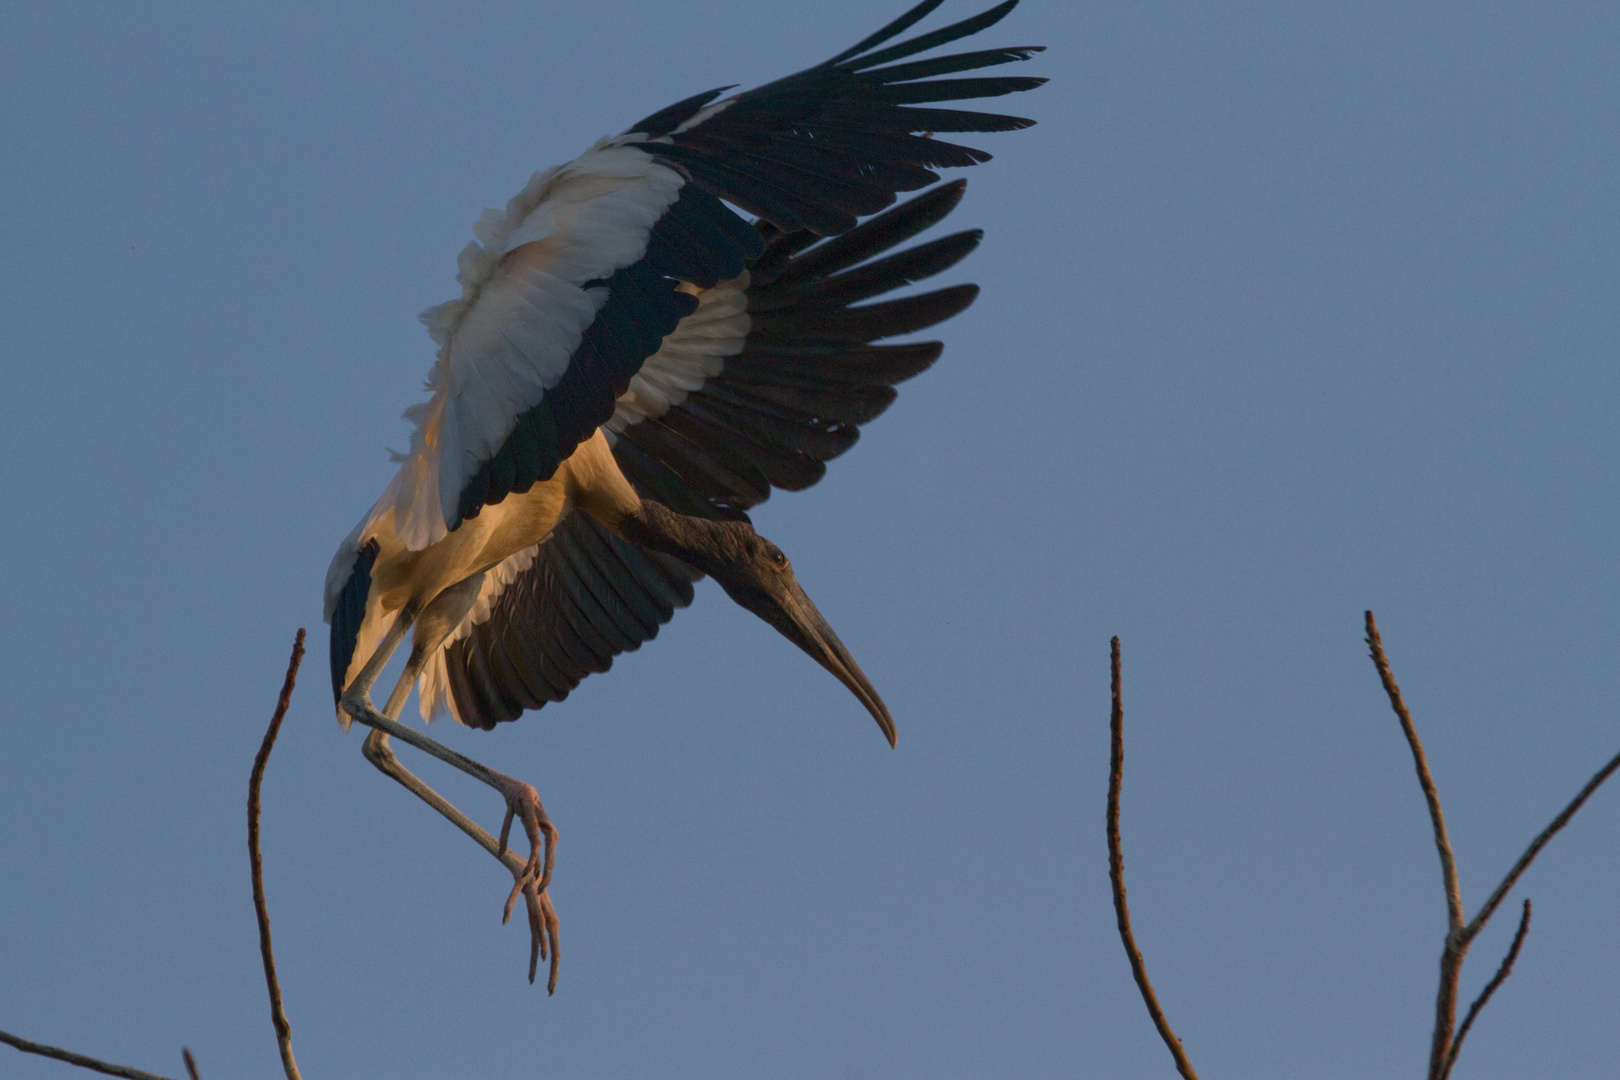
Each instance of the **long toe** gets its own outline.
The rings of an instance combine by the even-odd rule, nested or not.
[[[560,958],[559,935],[559,920],[547,892],[538,893],[539,905],[550,947],[550,965],[548,983],[548,995],[554,993],[557,983]],[[533,973],[531,968],[531,983],[533,980]]]

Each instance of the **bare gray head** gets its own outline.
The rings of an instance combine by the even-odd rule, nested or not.
[[[776,544],[758,534],[747,521],[714,521],[678,514],[650,500],[642,500],[641,511],[621,524],[621,533],[644,546],[672,554],[714,578],[734,601],[764,620],[817,661],[850,689],[875,719],[892,747],[898,742],[893,719],[869,680],[797,581],[789,560]]]

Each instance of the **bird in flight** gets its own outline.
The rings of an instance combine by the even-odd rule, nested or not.
[[[1004,75],[934,78],[1027,59],[1040,48],[1020,46],[908,59],[996,24],[1017,5],[1010,0],[963,21],[889,45],[943,1],[927,0],[831,60],[742,94],[713,89],[678,102],[597,143],[574,161],[536,174],[504,210],[485,211],[458,263],[462,295],[423,314],[438,351],[428,379],[429,400],[406,411],[415,431],[394,479],[334,555],[324,589],[333,689],[340,722],[369,725],[364,755],[499,857],[515,877],[505,913],[523,896],[531,929],[530,976],[549,953],[551,991],[557,982],[557,918],[548,893],[557,835],[533,787],[481,765],[397,721],[413,686],[425,720],[444,713],[482,730],[564,698],[582,679],[653,637],[706,574],[849,687],[893,746],[896,726],[875,688],[797,582],[786,555],[753,529],[746,511],[777,489],[806,489],[895,397],[893,385],[926,369],[942,352],[940,342],[873,344],[933,326],[969,306],[978,287],[965,284],[872,304],[862,302],[946,270],[978,245],[977,229],[895,250],[946,216],[962,198],[964,181],[939,184],[936,168],[976,165],[991,155],[935,137],[937,133],[1016,131],[1033,120],[934,105],[1030,90],[1045,79]],[[398,762],[389,736],[416,746],[495,788],[508,807],[498,842]],[[381,711],[371,701],[372,687],[407,634],[413,639],[404,669]],[[521,822],[531,845],[527,861],[506,852],[512,821]],[[926,192],[896,206],[897,192]]]

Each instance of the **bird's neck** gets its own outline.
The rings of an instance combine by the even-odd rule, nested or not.
[[[678,513],[651,499],[642,499],[638,508],[621,518],[617,531],[625,539],[649,549],[674,556],[703,572],[712,575],[716,568],[727,563],[736,539],[733,534],[750,527],[741,522],[714,521]]]

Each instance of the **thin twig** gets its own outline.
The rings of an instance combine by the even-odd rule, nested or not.
[[[1385,655],[1373,613],[1369,610],[1365,614],[1366,640],[1379,675],[1411,748],[1420,784],[1428,805],[1441,862],[1447,901],[1449,929],[1454,932],[1466,925],[1454,853],[1448,835],[1439,796],[1429,768],[1423,746]]]
[[[1441,1074],[1441,1080],[1449,1076],[1465,1039],[1477,1016],[1496,991],[1510,975],[1528,931],[1532,909],[1531,900],[1527,897],[1523,903],[1521,920],[1509,950],[1496,973],[1470,1007],[1454,1039]]]
[[[1111,731],[1111,765],[1107,812],[1107,836],[1110,860],[1110,875],[1119,931],[1135,979],[1147,1009],[1161,1037],[1172,1054],[1178,1071],[1185,1080],[1199,1080],[1178,1038],[1173,1031],[1158,1002],[1132,931],[1127,903],[1120,829],[1120,801],[1123,773],[1123,715],[1121,681],[1121,659],[1119,639],[1114,637],[1111,643],[1111,674],[1112,696]]]
[[[278,703],[254,762],[251,774],[248,803],[248,825],[253,897],[259,929],[261,955],[271,1004],[272,1020],[287,1080],[301,1080],[291,1045],[291,1027],[284,1010],[274,957],[269,916],[264,892],[262,862],[259,840],[260,790],[265,769],[291,698],[299,665],[304,654],[305,631],[301,627],[297,632]]]
[[[1455,1063],[1463,1036],[1492,993],[1508,975],[1528,927],[1529,901],[1525,900],[1525,910],[1515,942],[1501,970],[1470,1009],[1460,1030],[1455,1028],[1459,976],[1469,948],[1506,897],[1545,846],[1568,823],[1601,784],[1620,769],[1619,753],[1594,775],[1562,812],[1535,838],[1470,922],[1464,918],[1453,851],[1446,830],[1439,799],[1419,738],[1384,653],[1372,611],[1365,612],[1368,645],[1377,670],[1412,749],[1421,786],[1428,801],[1444,873],[1448,907],[1448,932],[1441,960],[1441,971],[1429,1074],[1430,1080],[1445,1080]]]
[[[1551,839],[1567,824],[1596,790],[1620,768],[1619,753],[1596,773],[1565,808],[1533,841],[1490,896],[1471,922],[1448,939],[1455,942],[1458,959],[1456,967],[1460,969],[1461,957],[1484,928],[1508,893]],[[1463,1038],[1478,1012],[1510,971],[1528,928],[1530,901],[1526,899],[1519,929],[1509,953],[1497,975],[1470,1009],[1435,1079],[1445,1080],[1455,1063]],[[1454,950],[1448,943],[1447,954]]]
[[[170,1080],[168,1078],[141,1070],[109,1063],[67,1050],[35,1042],[0,1031],[0,1041],[12,1046],[21,1051],[59,1060],[92,1071],[129,1080]]]
[[[182,1047],[182,1056],[189,1080],[200,1080],[200,1075],[193,1054],[188,1047]]]
[[[1431,1049],[1429,1080],[1440,1080],[1452,1042],[1456,1019],[1457,997],[1460,972],[1469,944],[1454,853],[1447,831],[1440,800],[1421,741],[1384,652],[1373,612],[1369,610],[1365,612],[1366,640],[1375,666],[1411,749],[1420,785],[1428,805],[1442,868],[1448,915],[1448,932],[1441,960],[1441,968]]]
[[[1620,753],[1595,774],[1568,805],[1530,845],[1482,907],[1465,932],[1470,939],[1478,934],[1514,885],[1553,836],[1564,827],[1587,800],[1620,766]]]

